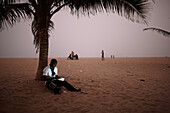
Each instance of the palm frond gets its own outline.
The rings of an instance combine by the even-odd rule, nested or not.
[[[34,16],[34,20],[33,20],[31,28],[32,30],[33,36],[34,34],[34,39],[33,44],[35,45],[36,53],[38,53],[40,48],[40,38],[39,33],[40,35],[39,31],[40,33],[41,24],[38,23],[38,19],[37,16]],[[47,29],[48,27],[47,31],[48,29],[48,37],[50,37],[50,35],[49,35],[52,29],[54,29],[54,24],[50,19],[49,21]]]
[[[146,17],[148,10],[149,12],[149,4],[150,6],[149,0],[63,0],[66,2],[72,1],[71,2],[69,6],[72,14],[77,14],[79,16],[81,14],[85,15],[88,14],[95,14],[99,12],[105,12],[103,11],[117,13],[122,16],[127,17],[125,18],[129,19],[134,22],[134,21],[138,22],[142,22],[147,23],[146,21],[147,19],[147,15]]]
[[[157,28],[152,28],[154,27],[150,28],[146,28],[142,30],[144,31],[149,30],[158,32],[159,33],[166,37],[170,37],[170,32]]]
[[[40,39],[39,41],[39,35],[38,30],[39,26],[36,21],[35,16],[34,19],[32,23],[31,28],[34,38],[33,45],[34,43],[36,50],[36,54],[38,52],[39,48],[40,44],[39,46]]]
[[[18,2],[21,0],[0,0],[0,4],[5,4],[5,5]]]
[[[16,4],[9,4],[1,3],[0,6],[0,30],[2,30],[6,28],[8,28],[8,26],[12,27],[15,23],[20,21],[22,19],[31,18],[31,9],[29,5],[30,4],[24,3]],[[11,3],[11,1],[9,2]]]

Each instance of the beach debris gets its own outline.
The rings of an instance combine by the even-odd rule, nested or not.
[[[89,93],[85,91],[81,91],[81,93],[86,94],[87,94]]]
[[[94,82],[94,80],[91,80],[91,82]]]
[[[144,82],[146,80],[142,79],[140,81]]]
[[[167,67],[170,68],[170,66]]]
[[[66,90],[62,90],[63,93],[67,93],[67,91]]]
[[[83,71],[84,70],[80,70],[81,74]]]

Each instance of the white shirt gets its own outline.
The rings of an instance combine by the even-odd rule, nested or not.
[[[58,69],[59,68],[55,67],[54,68],[55,75],[52,76],[52,72],[50,66],[48,66],[44,68],[43,72],[43,76],[45,76],[56,77],[58,74]]]

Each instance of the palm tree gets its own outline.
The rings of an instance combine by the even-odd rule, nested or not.
[[[37,50],[36,52],[39,52],[39,63],[37,72],[36,76],[36,80],[43,80],[42,72],[45,66],[47,66],[48,56],[48,48],[49,32],[53,27],[54,24],[51,20],[52,16],[62,9],[64,7],[69,7],[71,11],[71,14],[76,14],[78,17],[80,14],[85,15],[91,15],[89,14],[95,15],[96,13],[103,12],[109,12],[116,13],[121,16],[125,17],[133,22],[138,22],[147,23],[146,19],[148,19],[146,15],[148,11],[149,7],[149,0],[29,0],[27,6],[28,4],[28,9],[31,13],[33,17],[33,20],[31,28],[32,28],[32,32],[34,36],[34,43]],[[4,0],[7,1],[12,1],[10,0]]]
[[[152,28],[147,28],[143,29],[143,31],[148,30],[155,31],[161,34],[166,37],[170,37],[170,32],[166,31],[162,29],[151,27]]]

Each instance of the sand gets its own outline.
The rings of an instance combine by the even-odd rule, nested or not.
[[[107,57],[103,62],[100,58],[80,58],[80,60],[68,60],[65,58],[57,58],[58,61],[59,75],[66,76],[70,76],[68,82],[74,86],[88,92],[88,94],[83,94],[79,92],[71,92],[63,93],[59,95],[54,95],[52,91],[48,90],[44,85],[44,81],[35,81],[35,76],[38,64],[38,59],[26,59],[22,58],[14,59],[2,59],[1,57],[0,62],[0,113],[67,113],[170,113],[170,58],[116,58],[112,59]]]

